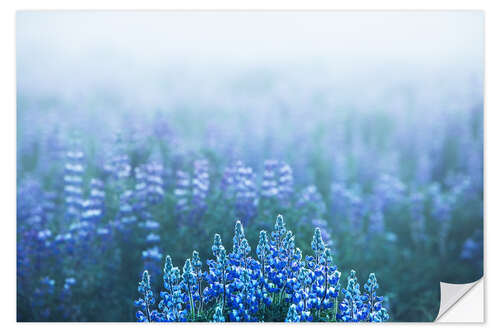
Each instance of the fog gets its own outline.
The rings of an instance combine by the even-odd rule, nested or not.
[[[168,98],[174,96],[211,96],[240,78],[264,81],[270,77],[281,86],[312,87],[326,84],[341,87],[345,94],[359,95],[360,88],[368,95],[381,87],[401,86],[401,82],[413,82],[421,86],[437,86],[442,93],[447,89],[464,89],[463,84],[475,80],[474,86],[481,86],[483,66],[483,13],[470,11],[452,12],[339,12],[214,12],[174,12],[50,11],[22,11],[17,14],[17,72],[18,94],[34,97],[51,96],[72,101],[86,99],[100,95],[113,95],[130,104],[152,106],[168,103]]]

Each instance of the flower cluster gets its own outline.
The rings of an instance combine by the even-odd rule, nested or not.
[[[341,290],[344,295],[345,295],[344,300],[340,303],[339,308],[340,312],[337,314],[337,318],[343,321],[354,322],[366,321],[375,322],[381,322],[389,320],[389,315],[386,309],[382,305],[384,297],[380,296],[377,296],[377,290],[379,286],[374,272],[370,274],[368,280],[364,285],[365,293],[361,293],[359,284],[357,280],[355,271],[352,269],[348,278],[347,288]]]
[[[251,167],[247,166],[246,167],[242,161],[237,161],[225,169],[221,185],[227,199],[234,200],[236,215],[241,219],[245,221],[250,221],[256,216],[259,199],[256,182],[256,176]]]
[[[315,229],[313,239],[311,243],[312,253],[304,258],[301,250],[295,246],[295,237],[291,231],[287,230],[283,217],[279,215],[270,236],[265,230],[260,232],[255,259],[251,255],[251,248],[246,238],[244,228],[240,221],[236,221],[231,250],[228,254],[219,234],[215,235],[212,250],[214,258],[207,260],[207,267],[205,271],[198,252],[194,251],[192,257],[186,260],[182,271],[173,265],[171,257],[166,255],[163,279],[163,287],[157,309],[148,271],[144,272],[138,288],[141,296],[135,303],[141,308],[137,313],[138,321],[185,321],[208,320],[217,322],[230,321],[286,321],[290,322],[309,321],[365,321],[378,322],[389,320],[388,311],[383,307],[383,297],[377,295],[378,284],[374,273],[371,273],[367,282],[364,286],[366,293],[361,295],[354,270],[349,276],[346,289],[341,289],[340,272],[334,264],[332,250],[325,245],[319,228]]]
[[[293,173],[291,167],[284,162],[279,162],[276,160],[266,160],[264,163],[264,170],[261,185],[261,196],[264,198],[275,198],[279,200],[282,205],[288,205],[293,192]]]
[[[82,209],[83,193],[82,187],[84,167],[82,163],[84,156],[83,152],[78,149],[73,149],[75,150],[68,151],[66,156],[67,160],[65,165],[64,186],[64,191],[66,195],[65,199],[67,208],[66,213],[68,220],[73,221],[79,218]]]

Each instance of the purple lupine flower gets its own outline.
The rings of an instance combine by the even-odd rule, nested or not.
[[[118,229],[126,230],[130,228],[134,224],[137,222],[137,218],[134,212],[133,205],[133,191],[129,190],[125,190],[120,196],[119,201],[119,209],[117,215],[117,219],[114,223],[117,225]]]
[[[163,257],[158,246],[154,246],[149,248],[143,251],[142,252],[142,258],[144,262],[144,268],[147,270],[152,269],[152,272],[160,273],[160,270],[162,258]]]
[[[107,173],[111,175],[112,179],[117,183],[121,190],[123,190],[123,184],[121,184],[129,178],[131,174],[132,168],[130,163],[130,159],[125,149],[124,142],[121,135],[117,134],[115,137],[112,151],[110,156],[104,165],[104,169]]]
[[[164,173],[163,166],[159,163],[152,161],[146,165],[146,177],[147,191],[148,199],[151,204],[156,204],[163,200],[164,195],[164,191],[163,174]]]
[[[160,266],[158,261],[161,260],[161,254],[159,248],[159,244],[161,239],[158,232],[160,226],[159,222],[149,219],[144,222],[138,225],[145,231],[146,236],[145,240],[148,248],[142,252],[142,255],[145,269],[152,271],[157,272]]]
[[[381,200],[383,212],[388,207],[401,203],[405,197],[405,193],[407,189],[406,185],[399,180],[398,178],[387,174],[382,174],[379,178],[374,185],[373,194],[377,196]]]
[[[135,209],[139,215],[147,215],[147,208],[151,205],[158,204],[164,198],[163,169],[162,165],[153,161],[135,168],[135,177],[136,181],[135,190]]]
[[[256,185],[255,181],[256,177],[251,167],[245,167],[241,161],[237,161],[235,167],[236,167],[235,182],[234,186],[235,188],[235,207],[237,216],[247,224],[256,214],[258,199]]]
[[[134,210],[140,215],[146,213],[147,203],[147,193],[146,172],[144,166],[139,166],[134,169],[135,178],[134,199]]]
[[[82,186],[84,169],[83,163],[84,153],[78,149],[74,149],[67,152],[66,157],[64,180],[64,187],[66,207],[66,216],[68,220],[75,220],[80,218],[82,208],[83,194]]]
[[[46,191],[45,190],[43,194],[42,207],[44,214],[45,222],[53,221],[52,220],[56,213],[57,208],[56,203],[57,196],[56,192]]]
[[[54,294],[55,286],[55,280],[47,276],[40,280],[37,287],[34,291],[34,297],[31,298],[31,305],[35,312],[36,316],[43,320],[48,320],[51,316],[52,312],[50,306]]]
[[[222,194],[223,194],[226,199],[230,199],[233,198],[234,194],[234,190],[236,178],[236,164],[230,164],[229,166],[225,167],[223,173],[220,186]]]
[[[225,168],[221,183],[221,190],[225,199],[234,201],[235,207],[235,212],[238,218],[246,223],[255,217],[258,203],[258,197],[256,185],[256,177],[251,167],[246,167],[242,161],[237,161]]]
[[[269,199],[276,198],[281,205],[288,206],[293,192],[293,175],[292,170],[289,165],[283,162],[279,162],[276,160],[266,160],[264,163],[264,170],[261,185],[260,193],[263,198],[267,198]]]
[[[77,281],[74,277],[69,277],[64,279],[64,284],[62,288],[57,292],[57,302],[58,304],[56,308],[58,314],[65,320],[76,321],[80,316],[80,307],[78,303],[72,300],[73,294],[73,289]]]
[[[206,208],[206,200],[208,193],[210,182],[208,170],[208,160],[195,160],[194,163],[194,174],[192,182],[192,207],[195,218],[199,216],[203,213]]]
[[[88,199],[91,201],[91,208],[97,210],[99,210],[101,215],[105,214],[104,213],[105,205],[105,199],[106,195],[104,189],[104,185],[102,181],[98,179],[94,178],[90,180],[90,191]]]
[[[191,193],[190,192],[190,186],[191,182],[189,174],[183,171],[179,170],[176,173],[176,186],[174,192],[176,200],[176,205],[175,207],[177,215],[182,216],[189,210],[189,202]]]
[[[103,215],[105,194],[103,190],[103,184],[100,180],[96,179],[92,179],[90,183],[90,191],[89,195],[87,199],[82,201],[82,210],[80,222],[80,226],[89,229],[85,232],[95,231],[100,223]]]
[[[18,248],[17,266],[19,275],[22,280],[25,276],[28,279],[33,278],[32,274],[39,272],[43,269],[42,265],[53,252],[53,234],[48,224],[53,212],[45,210],[47,206],[53,206],[52,197],[46,195],[38,182],[34,180],[28,179],[21,183],[18,192],[18,232],[19,240],[17,244]],[[47,199],[51,204],[46,203]],[[30,282],[26,279],[25,282]]]
[[[292,169],[289,165],[284,162],[281,162],[279,167],[278,174],[279,178],[278,179],[278,194],[280,201],[284,206],[288,206],[290,204],[290,200],[294,191],[293,184],[294,186],[293,177],[293,173]]]
[[[273,198],[279,195],[279,191],[277,178],[278,178],[277,172],[278,164],[277,160],[266,160],[264,163],[264,169],[263,176],[261,184],[261,196],[265,198]]]
[[[326,211],[326,206],[322,196],[314,185],[310,185],[301,191],[298,198],[297,203],[297,207],[301,209],[301,214],[300,223],[309,223],[310,220],[315,219],[321,219]]]

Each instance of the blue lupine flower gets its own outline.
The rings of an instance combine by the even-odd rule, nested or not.
[[[296,306],[295,304],[291,304],[289,308],[285,322],[300,322],[300,317],[297,312]]]
[[[164,191],[163,186],[164,186],[163,177],[164,169],[163,171],[163,166],[159,163],[152,161],[145,166],[146,172],[146,186],[148,198],[149,202],[153,204],[157,204],[163,199],[164,195]]]
[[[93,178],[90,182],[90,192],[88,198],[82,202],[82,212],[81,217],[82,221],[87,222],[91,228],[96,229],[100,223],[102,218],[104,214],[104,207],[105,193],[103,189],[104,184],[100,180]]]
[[[221,306],[217,306],[215,310],[215,312],[213,318],[213,322],[225,322],[225,319],[223,315],[222,308]]]
[[[176,211],[181,217],[189,208],[189,202],[191,194],[190,191],[190,178],[189,174],[183,171],[178,170],[176,174],[176,187],[174,193],[176,200]]]
[[[127,230],[134,224],[137,222],[137,218],[134,213],[133,206],[133,191],[129,190],[125,190],[120,196],[119,201],[120,204],[118,214],[118,220],[117,220],[119,228]]]
[[[163,179],[162,180],[163,172],[163,167],[157,162],[152,161],[148,163],[135,168],[135,178],[136,182],[134,192],[135,201],[134,204],[134,210],[138,213],[136,214],[144,218],[149,218],[149,210],[150,206],[158,204],[164,198]]]
[[[382,174],[377,180],[374,186],[374,195],[379,198],[382,204],[381,208],[384,212],[388,206],[394,206],[400,203],[404,199],[407,188],[405,184],[401,182],[398,178],[392,175],[386,174]]]
[[[110,157],[107,162],[104,166],[104,170],[108,172],[112,177],[120,191],[124,191],[124,182],[130,177],[132,169],[130,162],[130,159],[126,151],[124,139],[120,133],[117,133],[114,139],[113,150]]]
[[[377,295],[378,283],[373,272],[364,287],[366,294],[361,294],[355,271],[351,271],[346,289],[342,289],[343,300],[339,303],[340,279],[341,275],[333,261],[332,251],[324,243],[320,228],[315,229],[311,245],[313,256],[306,256],[304,261],[302,251],[295,246],[295,237],[291,231],[287,230],[283,217],[278,215],[270,239],[265,231],[259,233],[259,242],[256,248],[257,260],[251,257],[251,250],[241,221],[235,223],[232,252],[227,255],[220,236],[215,234],[212,249],[215,260],[207,260],[208,270],[203,272],[201,259],[198,251],[193,251],[192,257],[186,260],[181,274],[179,269],[173,266],[170,256],[166,257],[164,269],[164,291],[160,292],[161,299],[158,305],[158,310],[153,310],[154,301],[146,301],[146,296],[151,297],[149,275],[146,270],[140,285],[140,292],[145,296],[137,302],[144,307],[137,315],[139,321],[182,321],[195,320],[205,309],[214,308],[213,321],[225,321],[226,312],[230,321],[260,321],[265,308],[274,304],[285,305],[289,308],[285,321],[295,322],[302,321],[312,321],[323,316],[331,319],[336,313],[336,319],[342,321],[385,321],[389,319],[387,310],[382,306],[383,297]],[[150,308],[144,308],[145,304],[150,304]]]
[[[64,187],[66,207],[66,215],[68,219],[73,221],[79,218],[81,213],[83,197],[83,191],[82,187],[84,170],[83,161],[84,156],[83,152],[77,149],[66,152],[66,157],[64,181]]]
[[[208,171],[208,160],[195,160],[194,163],[194,174],[192,182],[192,201],[194,218],[196,218],[202,214],[206,208],[206,199],[209,191],[210,181]]]
[[[233,165],[225,169],[221,185],[226,197],[234,200],[236,213],[239,218],[246,223],[252,220],[255,216],[258,203],[258,198],[256,184],[256,177],[251,168],[244,165],[242,161],[238,161]]]
[[[278,175],[278,196],[281,202],[284,206],[288,206],[290,204],[290,200],[294,191],[293,185],[294,185],[292,168],[288,164],[281,162],[279,166]]]
[[[147,269],[143,274],[140,282],[139,283],[138,290],[141,295],[139,299],[135,301],[135,305],[141,309],[135,313],[138,321],[143,322],[152,322],[152,307],[155,303],[155,299],[151,288],[150,277]]]
[[[316,228],[319,228],[321,231],[321,236],[326,247],[327,246],[331,246],[333,245],[333,241],[330,235],[327,231],[328,227],[328,224],[326,220],[322,219],[312,219],[311,221],[311,225]]]
[[[303,189],[299,194],[298,199],[296,204],[299,209],[300,207],[301,214],[301,218],[299,222],[303,224],[308,224],[313,219],[321,219],[326,211],[326,206],[322,196],[314,185],[310,185]]]
[[[261,195],[265,198],[269,198],[276,197],[279,193],[277,177],[278,177],[277,173],[278,161],[274,160],[266,160],[264,163],[264,167],[263,178],[261,184]]]
[[[194,292],[196,289],[196,275],[191,264],[191,260],[187,259],[185,262],[182,275],[183,289],[186,294],[189,301],[189,310],[192,316],[194,316],[195,307],[194,302]]]

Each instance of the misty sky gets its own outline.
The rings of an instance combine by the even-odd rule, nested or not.
[[[421,72],[440,70],[444,72],[481,74],[483,67],[483,14],[478,12],[256,12],[67,12],[18,12],[17,19],[17,52],[18,88],[25,93],[41,93],[57,94],[63,91],[72,93],[104,86],[124,87],[145,86],[151,87],[167,73],[174,73],[178,79],[183,79],[183,74],[220,80],[226,75],[256,67],[273,68],[326,67],[334,73],[353,74],[349,77],[363,77],[360,73],[381,68],[387,72],[403,70],[402,75],[417,75]]]

